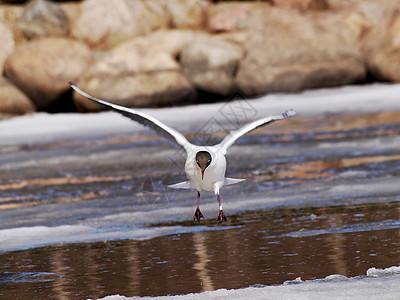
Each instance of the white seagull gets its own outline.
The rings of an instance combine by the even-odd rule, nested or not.
[[[200,196],[200,191],[213,191],[217,197],[219,208],[219,213],[217,219],[220,223],[227,220],[223,212],[220,197],[220,189],[225,185],[229,185],[241,182],[245,179],[225,178],[226,166],[226,160],[225,155],[229,147],[241,136],[260,127],[275,121],[284,119],[295,115],[297,113],[292,109],[288,110],[280,115],[272,115],[249,123],[235,131],[230,132],[219,144],[211,146],[200,146],[190,143],[181,133],[150,116],[141,112],[105,101],[94,97],[79,89],[75,84],[69,83],[76,92],[89,99],[107,107],[153,130],[158,134],[172,142],[186,151],[187,156],[185,166],[185,171],[189,180],[168,186],[171,188],[182,189],[193,189],[197,190],[197,208],[194,215],[194,220],[200,221],[203,216],[199,208]]]

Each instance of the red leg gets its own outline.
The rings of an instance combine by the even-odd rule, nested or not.
[[[195,212],[194,217],[193,219],[198,221],[199,223],[201,218],[205,218],[204,217],[199,208],[200,194],[199,190],[197,193],[197,208]]]
[[[227,221],[227,219],[222,210],[222,208],[220,196],[218,192],[218,196],[217,198],[219,206],[219,214],[216,220],[220,222],[221,224],[223,221]]]

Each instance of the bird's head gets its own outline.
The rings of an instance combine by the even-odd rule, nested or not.
[[[199,167],[201,170],[202,175],[202,179],[203,179],[205,170],[210,164],[212,160],[211,154],[209,152],[205,151],[198,151],[196,155],[196,162]]]

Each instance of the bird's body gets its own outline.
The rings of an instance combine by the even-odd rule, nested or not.
[[[184,136],[174,129],[169,127],[161,122],[152,117],[129,108],[113,104],[98,98],[93,97],[79,89],[78,87],[71,83],[70,84],[75,91],[89,99],[112,109],[133,120],[138,122],[154,131],[185,150],[187,156],[185,164],[185,171],[189,180],[168,186],[171,188],[190,189],[196,189],[198,202],[194,217],[198,222],[203,216],[199,209],[200,191],[212,191],[216,194],[219,205],[219,214],[217,218],[219,222],[227,221],[223,212],[220,197],[220,189],[225,185],[239,183],[245,179],[225,178],[226,166],[226,160],[225,155],[229,147],[241,136],[261,126],[263,126],[274,121],[279,120],[295,115],[294,110],[289,110],[280,115],[271,116],[249,123],[226,136],[219,144],[212,146],[200,146],[190,143]]]
[[[214,191],[216,195],[224,184],[225,175],[226,169],[226,160],[224,155],[215,147],[194,147],[194,152],[188,153],[185,165],[185,171],[190,183],[195,190],[199,191]],[[204,151],[210,153],[212,159],[209,165],[204,171],[204,175],[202,177],[202,172],[196,163],[195,155],[201,151]]]

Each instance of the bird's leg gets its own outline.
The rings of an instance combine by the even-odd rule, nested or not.
[[[227,221],[227,219],[223,212],[222,208],[221,201],[219,193],[218,192],[218,196],[217,198],[219,206],[219,214],[216,220],[220,222],[221,224],[223,221]]]
[[[199,219],[204,218],[204,217],[199,208],[200,194],[199,190],[197,193],[197,200],[198,198],[197,204],[197,208],[195,212],[194,217],[193,219],[198,221],[199,223],[200,221],[201,220]]]

